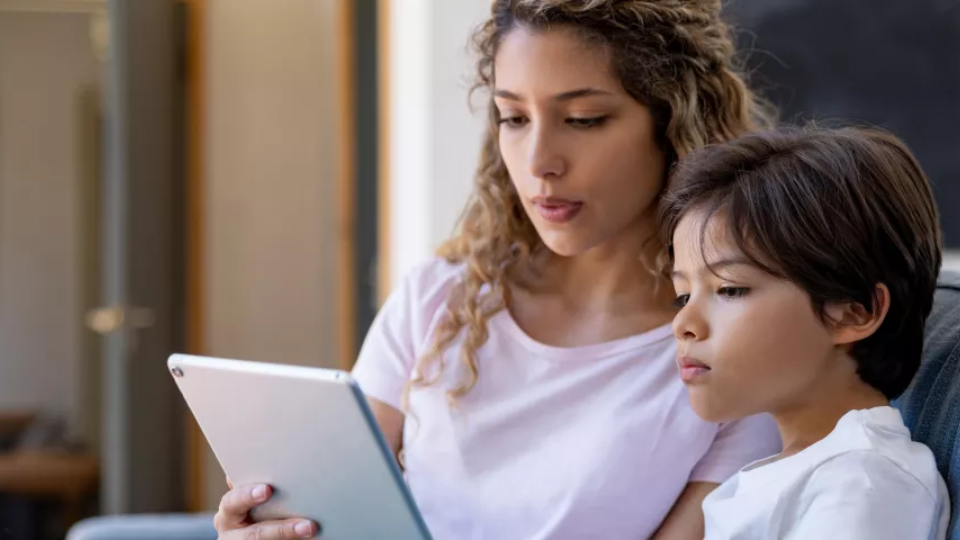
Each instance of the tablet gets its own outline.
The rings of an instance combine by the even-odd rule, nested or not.
[[[168,369],[223,469],[235,486],[262,482],[273,487],[275,495],[250,516],[256,521],[301,517],[320,523],[324,540],[365,540],[369,539],[430,540],[430,535],[359,387],[346,371],[176,354],[168,359]]]

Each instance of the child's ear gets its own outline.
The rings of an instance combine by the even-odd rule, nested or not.
[[[875,303],[872,313],[859,303],[837,303],[825,305],[825,310],[828,317],[833,323],[834,344],[839,345],[846,345],[861,341],[871,336],[880,326],[884,320],[890,308],[890,292],[885,284],[877,284],[874,299]]]

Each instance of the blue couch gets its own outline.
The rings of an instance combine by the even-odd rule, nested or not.
[[[950,489],[953,512],[949,540],[960,540],[958,517],[960,510],[960,273],[944,272],[941,276],[932,313],[928,322],[922,366],[908,391],[893,404],[902,411],[906,423],[913,433],[915,439],[928,445],[936,455],[939,467]],[[160,515],[105,517],[93,518],[80,523],[71,530],[67,540],[215,540],[217,535],[213,528],[211,514],[193,515]]]
[[[960,540],[960,524],[958,520],[960,509],[960,273],[944,272],[940,278],[934,306],[927,325],[923,361],[919,371],[907,392],[893,404],[900,409],[915,439],[928,445],[934,451],[939,469],[950,490],[952,509],[951,529],[947,537],[951,540]]]

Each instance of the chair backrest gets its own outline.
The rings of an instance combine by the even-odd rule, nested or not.
[[[900,409],[907,425],[913,434],[914,439],[929,446],[935,455],[939,469],[949,487],[952,507],[951,526],[947,539],[960,540],[960,525],[958,521],[960,510],[960,274],[945,271],[940,276],[933,309],[927,323],[922,362],[920,369],[907,392],[893,403]]]

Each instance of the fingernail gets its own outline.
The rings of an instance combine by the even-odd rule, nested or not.
[[[255,487],[252,493],[253,497],[257,500],[266,500],[266,487],[262,485]]]
[[[313,527],[311,522],[307,521],[302,521],[295,524],[294,529],[295,533],[304,538],[309,538],[313,533]]]

